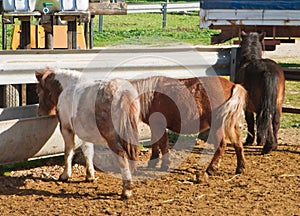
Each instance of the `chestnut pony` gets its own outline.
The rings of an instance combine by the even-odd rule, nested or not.
[[[255,139],[254,122],[254,113],[256,113],[257,137],[257,145],[263,145],[262,154],[266,154],[277,148],[277,137],[280,124],[280,118],[282,110],[282,105],[284,97],[285,83],[284,73],[282,69],[275,61],[268,59],[263,59],[262,56],[263,41],[265,34],[261,33],[252,32],[248,34],[242,31],[242,40],[240,44],[240,61],[237,73],[234,81],[243,85],[248,92],[248,100],[245,115],[248,128],[248,134],[245,145],[252,145]]]
[[[115,79],[105,82],[96,82],[87,80],[79,72],[68,70],[46,68],[43,71],[34,73],[38,81],[37,90],[39,98],[39,109],[38,111],[40,115],[57,114],[60,124],[60,128],[65,144],[65,167],[63,172],[60,176],[60,180],[68,180],[72,173],[72,158],[74,154],[75,146],[74,140],[75,135],[85,142],[88,148],[83,148],[84,153],[87,164],[87,173],[86,180],[94,180],[93,153],[93,147],[90,143],[97,144],[107,143],[110,148],[114,153],[117,162],[120,168],[123,181],[123,186],[122,197],[129,198],[132,194],[132,173],[135,168],[135,162],[138,158],[138,130],[137,125],[139,120],[140,108],[137,98],[137,93],[127,81],[120,79]]]
[[[142,121],[149,125],[151,130],[151,134],[152,154],[148,166],[155,167],[158,161],[159,155],[161,150],[162,158],[161,169],[166,170],[169,168],[170,162],[168,151],[168,138],[166,128],[179,134],[194,134],[210,129],[209,143],[214,144],[216,151],[204,175],[211,175],[217,167],[218,168],[226,147],[226,137],[234,146],[237,157],[237,164],[236,173],[242,173],[245,168],[245,161],[242,142],[239,128],[241,123],[243,111],[246,101],[246,90],[240,85],[220,77],[203,77],[183,79],[174,79],[166,77],[158,77],[160,76],[131,81],[132,85],[137,89],[139,95],[141,107],[141,117]],[[191,142],[191,147],[195,144]]]

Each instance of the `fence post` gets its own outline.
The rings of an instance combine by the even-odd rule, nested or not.
[[[162,24],[162,28],[165,28],[167,23],[167,3],[162,3],[161,6],[162,4],[162,9],[161,9],[163,17]]]
[[[103,26],[104,16],[103,15],[99,15],[99,21],[98,32],[102,32],[103,30]]]
[[[238,48],[234,47],[232,47],[231,50],[230,67],[230,81],[234,82],[236,73],[237,65],[237,60]]]

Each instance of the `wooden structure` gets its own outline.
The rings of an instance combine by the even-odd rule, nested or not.
[[[87,48],[93,48],[93,18],[98,15],[127,14],[127,7],[125,2],[121,1],[117,1],[116,3],[112,3],[108,0],[101,0],[97,1],[93,0],[89,5],[89,9],[85,11],[76,10],[72,11],[48,11],[45,5],[45,10],[39,11],[10,11],[8,12],[2,11],[2,49],[7,50],[7,25],[11,24],[15,24],[15,19],[17,19],[21,22],[20,33],[20,39],[18,49],[30,49],[39,46],[31,45],[31,21],[36,20],[36,25],[40,25],[44,28],[45,34],[45,49],[51,49],[55,48],[53,42],[54,25],[61,25],[67,22],[67,49],[77,49],[77,24],[84,23],[84,33],[85,43]],[[37,33],[34,41],[39,41]]]

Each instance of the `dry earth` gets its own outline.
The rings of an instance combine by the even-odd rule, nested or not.
[[[93,183],[84,183],[84,167],[76,163],[73,167],[74,171],[73,177],[70,182],[64,183],[56,180],[62,171],[62,161],[51,159],[43,166],[25,170],[13,171],[10,176],[0,176],[0,215],[7,215],[292,215],[300,215],[300,129],[296,128],[280,129],[280,144],[277,151],[265,156],[260,155],[261,147],[253,146],[245,149],[247,161],[247,173],[238,176],[234,175],[236,161],[233,148],[228,147],[220,168],[210,179],[208,184],[194,182],[196,171],[204,171],[207,164],[200,166],[198,161],[204,155],[200,154],[201,145],[197,146],[185,161],[176,169],[169,173],[155,173],[163,176],[135,182],[134,197],[128,200],[120,200],[121,180],[111,175],[100,172],[96,173],[97,180]],[[141,155],[141,159],[147,159],[149,152]]]

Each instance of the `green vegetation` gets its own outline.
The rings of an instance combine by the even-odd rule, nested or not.
[[[198,13],[191,13],[183,15],[181,14],[167,14],[167,27],[162,30],[162,15],[155,13],[149,13],[147,14],[130,14],[126,15],[104,16],[103,32],[98,32],[98,17],[96,17],[94,27],[94,40],[95,46],[105,46],[129,44],[132,45],[149,45],[158,46],[163,44],[166,45],[177,43],[202,44],[209,44],[210,40],[210,35],[216,32],[211,30],[203,30],[199,29],[199,18]]]
[[[126,44],[133,45],[149,45],[156,46],[188,43],[193,45],[200,44],[204,44],[208,45],[210,42],[210,36],[216,32],[215,30],[201,29],[199,27],[199,17],[198,12],[186,13],[188,14],[168,13],[167,16],[167,24],[166,28],[162,29],[162,15],[158,13],[132,14],[122,15],[104,16],[103,32],[98,31],[99,16],[96,16],[94,20],[94,46],[97,47],[122,45]],[[13,25],[8,25],[8,46],[9,48],[12,32]]]
[[[290,81],[286,81],[286,86],[284,103],[284,107],[300,108],[300,83],[298,82]],[[295,114],[283,113],[281,120],[281,128],[296,127],[300,127],[300,118],[299,114]]]

